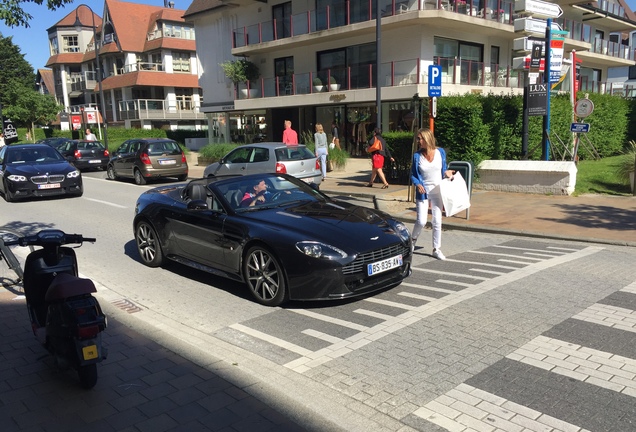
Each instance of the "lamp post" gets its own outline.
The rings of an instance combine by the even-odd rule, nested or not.
[[[107,126],[105,102],[102,85],[102,81],[101,64],[99,58],[99,46],[98,44],[95,20],[95,15],[91,7],[85,4],[80,4],[76,9],[76,19],[74,25],[75,29],[79,34],[84,26],[79,18],[78,12],[80,7],[86,7],[91,12],[92,22],[93,36],[95,47],[95,53],[96,71],[100,103],[100,109],[104,127],[104,144],[107,150],[108,148],[108,143]]]

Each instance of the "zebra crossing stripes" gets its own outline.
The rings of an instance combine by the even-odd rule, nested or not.
[[[460,384],[459,386],[416,410],[413,414],[450,431],[507,431],[511,432],[534,431],[546,431],[589,432],[578,426],[516,403],[466,384]]]
[[[508,358],[537,367],[584,382],[592,384],[632,396],[636,396],[636,360],[618,355],[543,336],[540,336],[507,356]]]

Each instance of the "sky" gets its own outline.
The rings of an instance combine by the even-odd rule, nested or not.
[[[23,6],[33,17],[28,28],[17,27],[11,28],[0,22],[0,32],[4,37],[13,36],[13,43],[20,47],[21,51],[34,70],[44,68],[47,61],[50,56],[48,44],[48,35],[46,30],[73,11],[81,4],[87,4],[99,17],[103,16],[104,0],[85,0],[77,1],[55,11],[50,11],[44,5],[40,6],[33,3],[24,3]],[[134,0],[130,3],[149,4],[163,7],[163,0]],[[175,0],[175,8],[185,10],[190,6],[192,0]],[[636,7],[636,0],[626,0],[633,12]]]
[[[29,28],[17,27],[10,28],[0,21],[0,33],[5,37],[13,36],[13,43],[20,47],[22,53],[33,68],[35,73],[38,69],[44,68],[50,56],[47,29],[51,27],[82,4],[89,6],[98,16],[103,17],[104,0],[78,0],[54,11],[50,11],[44,4],[40,6],[34,3],[23,3],[23,7],[32,17]],[[131,0],[130,3],[147,4],[158,6],[163,6],[163,0]],[[191,5],[191,0],[174,0],[175,8],[185,10]]]

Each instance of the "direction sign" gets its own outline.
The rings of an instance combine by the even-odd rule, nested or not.
[[[441,97],[442,85],[442,67],[438,65],[429,65],[428,70],[428,97]]]
[[[558,4],[548,2],[539,0],[517,0],[515,3],[515,12],[522,14],[528,14],[540,18],[559,18],[563,13],[563,11]]]
[[[585,133],[589,132],[590,128],[590,124],[588,123],[571,123],[571,127],[570,128],[571,132],[578,133]]]

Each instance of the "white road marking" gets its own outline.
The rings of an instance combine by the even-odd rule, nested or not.
[[[83,197],[85,198],[84,199],[94,202],[95,202],[111,206],[124,209],[128,208],[128,207],[117,204],[110,202],[96,199]]]

